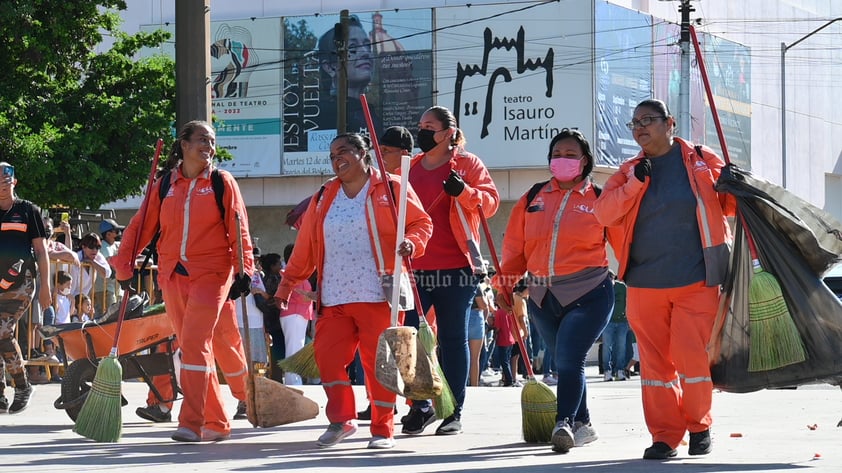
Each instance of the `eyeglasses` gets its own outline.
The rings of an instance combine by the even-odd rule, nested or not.
[[[99,250],[101,249],[101,245],[92,246],[89,245],[85,247],[93,250]]]
[[[633,131],[638,128],[643,128],[648,126],[653,123],[653,121],[657,119],[661,119],[666,120],[667,116],[645,116],[638,119],[634,119],[626,124],[627,128]]]

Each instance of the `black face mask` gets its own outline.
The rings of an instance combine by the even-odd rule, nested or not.
[[[420,149],[424,152],[428,152],[434,148],[438,144],[435,140],[434,136],[436,132],[432,130],[426,129],[419,129],[417,136],[417,143]]]
[[[53,231],[51,230],[45,229],[45,239],[49,239],[52,237],[53,233]]]

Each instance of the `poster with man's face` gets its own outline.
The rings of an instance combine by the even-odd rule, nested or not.
[[[341,65],[337,46],[341,46],[341,31],[336,26],[340,21],[339,15],[327,15],[283,18],[284,56],[282,95],[283,175],[316,175],[332,173],[328,158],[330,141],[341,131],[379,135],[387,128],[395,125],[407,127],[414,132],[419,117],[432,103],[432,68],[431,11],[426,9],[352,14],[347,22],[347,97],[344,120],[340,120],[338,101]],[[370,131],[360,97],[364,93],[374,129]]]

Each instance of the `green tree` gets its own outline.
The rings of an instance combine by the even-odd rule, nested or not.
[[[170,36],[162,31],[129,35],[120,31],[118,11],[127,8],[123,0],[4,0],[0,13],[0,29],[6,39],[0,53],[0,124],[0,159],[15,165],[19,178],[18,195],[45,207],[98,208],[104,204],[141,192],[149,174],[155,141],[160,137],[169,137],[175,117],[175,77],[173,60],[162,55],[137,59],[140,48],[158,46]],[[103,33],[113,38],[113,46],[104,53],[95,49],[103,42]]]

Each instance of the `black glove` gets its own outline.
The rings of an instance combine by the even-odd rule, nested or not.
[[[131,294],[133,294],[137,293],[137,291],[132,285],[133,279],[131,278],[129,279],[123,280],[119,280],[118,282],[120,286],[123,291],[127,291]]]
[[[645,182],[645,177],[651,175],[651,160],[648,158],[644,158],[637,163],[634,168],[634,176],[642,182]]]
[[[238,298],[243,294],[247,294],[250,290],[251,281],[251,277],[247,274],[237,274],[234,276],[234,280],[229,291],[229,299],[234,300]]]
[[[463,192],[465,187],[465,183],[458,174],[455,170],[451,170],[450,174],[447,180],[443,181],[444,191],[449,195],[455,197],[459,195]]]

